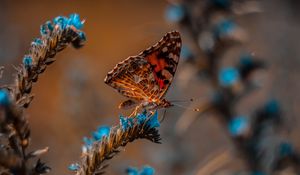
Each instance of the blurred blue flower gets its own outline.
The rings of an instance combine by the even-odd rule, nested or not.
[[[25,55],[23,59],[23,64],[24,64],[26,68],[28,68],[32,66],[33,61],[31,56]]]
[[[160,123],[158,119],[158,113],[156,110],[155,113],[151,116],[150,117],[146,124],[148,126],[151,128],[155,128],[160,127]]]
[[[67,168],[71,171],[76,171],[80,169],[80,168],[79,164],[75,163],[77,164],[72,164]]]
[[[280,144],[279,151],[280,156],[283,157],[292,155],[294,151],[293,147],[290,143],[284,142]]]
[[[9,105],[10,101],[9,93],[7,91],[3,89],[1,89],[0,92],[0,104],[1,106],[5,106]]]
[[[140,175],[154,175],[155,173],[155,171],[152,167],[148,166],[144,166],[140,172]]]
[[[127,175],[154,175],[155,173],[155,171],[152,167],[148,166],[144,166],[139,172],[138,169],[133,167],[131,167],[127,168],[126,173],[127,171]]]
[[[279,103],[275,100],[270,100],[265,106],[265,108],[266,112],[272,115],[274,114],[278,114],[280,111],[280,107]]]
[[[184,18],[185,14],[185,10],[183,6],[179,4],[172,4],[167,7],[165,17],[166,15],[166,19],[172,22],[178,22],[182,20]]]
[[[239,62],[241,66],[246,66],[244,67],[252,66],[253,62],[253,58],[251,54],[247,53],[245,53],[240,56],[240,61]]]
[[[260,171],[255,171],[250,174],[252,175],[266,175],[266,174]]]
[[[55,18],[54,18],[53,22],[55,22],[53,23],[61,28],[59,29],[63,29],[62,30],[66,28],[68,24],[68,18],[67,18],[63,16],[59,16]]]
[[[229,131],[232,136],[238,136],[244,133],[247,128],[248,128],[249,124],[248,119],[244,116],[239,116],[234,118],[229,122],[228,127]]]
[[[129,169],[128,167],[126,171],[127,175],[139,175],[139,173],[137,169],[132,167],[129,167]]]
[[[75,14],[71,14],[69,17],[68,24],[73,26],[77,29],[79,30],[82,29],[84,23],[85,22],[80,20],[80,16],[78,14],[74,13]]]
[[[221,85],[222,86],[226,87],[231,86],[238,81],[240,77],[239,74],[238,70],[232,67],[229,67],[221,69],[220,73],[219,74],[219,82]]]
[[[231,5],[231,0],[213,0],[212,3],[216,6],[223,8],[229,8]]]
[[[219,38],[227,36],[234,32],[234,30],[235,30],[237,26],[232,20],[226,19],[218,23],[215,27],[214,33],[217,38]]]
[[[183,45],[181,51],[181,58],[185,59],[189,59],[192,58],[193,55],[191,50],[189,49],[190,48],[185,45]]]

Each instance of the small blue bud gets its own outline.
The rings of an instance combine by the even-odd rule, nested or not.
[[[83,141],[86,147],[87,145],[88,148],[92,146],[94,142],[95,141],[87,137],[85,137],[84,136]]]
[[[67,168],[71,171],[78,171],[80,168],[79,164],[75,163],[77,164],[72,164]]]
[[[40,34],[43,36],[48,34],[47,26],[45,25],[41,25],[40,28]]]
[[[54,22],[55,25],[59,26],[62,30],[66,28],[68,24],[68,19],[67,18],[62,16],[59,16],[55,18],[53,22]]]
[[[121,126],[123,131],[126,131],[129,127],[129,125],[127,117],[120,116],[120,126]]]
[[[94,133],[92,134],[94,139],[97,141],[99,141],[104,137],[108,137],[110,133],[110,127],[106,126],[102,126],[98,128],[96,132],[92,132]]]
[[[10,100],[9,93],[5,90],[1,89],[0,92],[0,105],[3,106],[8,106],[10,104]]]
[[[25,55],[27,56],[24,56],[23,60],[23,64],[24,64],[26,68],[28,68],[32,66],[33,61],[31,56]]]
[[[166,10],[166,19],[172,22],[178,22],[182,20],[185,16],[185,10],[183,6],[178,4],[174,5],[169,5]]]
[[[137,114],[136,118],[139,125],[143,124],[146,120],[147,118],[147,116],[146,115],[142,113],[143,114]]]
[[[160,127],[160,123],[158,119],[158,113],[156,110],[155,113],[151,116],[150,117],[146,124],[151,128],[155,128]]]
[[[231,86],[239,80],[240,76],[238,70],[232,67],[227,67],[229,68],[224,68],[220,71],[219,76],[219,82],[222,86],[227,87]]]
[[[73,26],[77,29],[79,30],[82,29],[84,22],[80,20],[80,16],[79,15],[75,13],[76,14],[71,14],[69,18],[68,24]]]
[[[53,31],[54,28],[52,23],[50,22],[52,21],[47,21],[45,24],[47,27],[49,31]]]
[[[79,32],[79,34],[78,34],[80,39],[83,41],[86,41],[86,36],[84,32]]]

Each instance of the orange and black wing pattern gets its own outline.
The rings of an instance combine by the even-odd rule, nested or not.
[[[149,100],[153,99],[158,100],[164,96],[168,89],[173,79],[178,63],[180,55],[181,45],[181,40],[179,32],[173,31],[166,34],[158,43],[140,53],[139,55],[130,57],[121,62],[117,64],[113,70],[108,73],[104,81],[107,84],[118,90],[118,92],[127,97],[131,99],[139,101],[144,100]]]

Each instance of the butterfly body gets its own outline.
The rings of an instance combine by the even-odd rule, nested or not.
[[[105,79],[105,83],[113,87],[120,93],[129,99],[119,105],[119,108],[126,109],[136,107],[136,111],[139,109],[155,110],[161,108],[167,108],[173,105],[171,103],[164,99],[164,97],[174,77],[179,59],[181,47],[181,40],[179,32],[175,31],[166,34],[159,42],[135,56],[131,56],[117,64],[113,70],[108,73]]]

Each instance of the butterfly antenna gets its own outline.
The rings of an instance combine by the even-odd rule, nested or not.
[[[181,108],[186,109],[192,110],[196,112],[200,112],[201,111],[200,108],[192,108],[181,105],[180,104],[172,103],[173,105]]]

